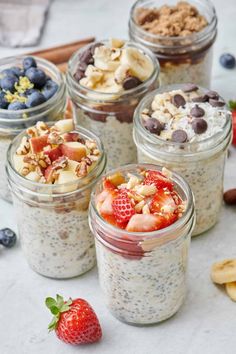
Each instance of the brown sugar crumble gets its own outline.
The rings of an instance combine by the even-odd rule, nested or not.
[[[138,8],[136,14],[136,18],[137,24],[141,26],[144,30],[153,34],[171,37],[178,37],[191,35],[193,33],[199,32],[205,28],[208,24],[206,18],[198,12],[197,8],[188,3],[189,2],[181,1],[174,6],[165,5],[159,8]]]

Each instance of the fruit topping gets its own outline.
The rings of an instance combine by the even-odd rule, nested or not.
[[[231,69],[235,67],[236,63],[235,57],[231,54],[229,53],[225,53],[220,56],[220,63],[223,67],[227,69]]]
[[[135,213],[135,211],[130,199],[126,191],[119,191],[117,196],[113,199],[112,206],[114,215],[117,221],[120,223],[128,222],[130,219]]]
[[[102,336],[102,330],[98,319],[93,309],[87,301],[83,299],[79,298],[72,300],[71,297],[68,301],[64,301],[63,297],[57,294],[56,300],[50,297],[46,298],[45,303],[47,307],[54,316],[51,322],[48,327],[49,331],[55,330],[57,337],[61,340],[66,343],[75,345],[92,343],[96,342],[100,340]]]
[[[7,248],[10,248],[14,246],[17,240],[15,232],[8,228],[5,228],[0,230],[0,244]]]
[[[168,178],[160,172],[158,171],[147,170],[146,172],[146,176],[143,181],[143,184],[146,185],[155,185],[157,189],[167,188],[168,189],[172,191],[174,186],[173,182]]]
[[[231,110],[232,114],[232,118],[233,132],[233,137],[232,144],[236,146],[236,101],[234,101],[230,100],[229,102],[229,106]]]

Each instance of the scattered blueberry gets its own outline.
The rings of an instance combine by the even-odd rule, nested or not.
[[[14,110],[14,111],[18,110],[22,110],[27,108],[25,104],[21,102],[17,101],[10,103],[8,107],[8,110]]]
[[[23,67],[25,71],[32,67],[35,67],[36,69],[37,65],[37,64],[34,58],[32,57],[26,57],[25,59],[24,57],[23,63]]]
[[[1,244],[5,247],[10,248],[14,246],[16,242],[16,235],[12,230],[8,228],[5,228],[0,230],[0,244]]]
[[[236,63],[235,57],[231,54],[229,53],[225,53],[220,56],[220,63],[224,68],[231,69],[235,67]]]
[[[44,86],[46,82],[46,74],[41,69],[33,67],[30,67],[25,73],[25,75],[30,81],[32,83],[36,86],[40,88]]]
[[[32,94],[28,96],[28,100],[26,102],[26,106],[29,108],[31,108],[39,105],[45,102],[46,100],[43,94],[39,92],[33,92]]]
[[[7,108],[9,103],[7,101],[5,98],[5,94],[4,92],[0,92],[0,109],[5,109]]]
[[[48,80],[42,90],[43,91],[41,91],[44,96],[46,100],[48,100],[55,94],[58,89],[58,85],[55,81],[51,80]]]
[[[15,84],[18,82],[18,78],[15,76],[11,76],[7,75],[9,76],[3,76],[5,77],[1,78],[0,83],[1,88],[6,91],[9,91],[13,93],[15,90]]]

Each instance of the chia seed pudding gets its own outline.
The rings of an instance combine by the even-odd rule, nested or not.
[[[112,314],[120,320],[130,324],[145,325],[160,322],[174,315],[183,303],[186,295],[186,281],[189,244],[194,223],[194,208],[192,194],[187,183],[179,176],[165,169],[161,172],[159,166],[143,164],[144,165],[129,165],[110,172],[96,185],[91,198],[89,219],[91,229],[95,235],[95,239],[100,285],[104,295],[105,302]]]
[[[13,57],[0,60],[0,162],[0,172],[1,176],[0,185],[0,197],[10,202],[11,198],[10,192],[7,185],[7,181],[5,171],[6,153],[9,146],[14,137],[25,129],[35,124],[38,120],[45,121],[49,121],[57,120],[63,117],[66,103],[65,88],[64,80],[62,75],[56,66],[49,62],[40,58],[19,56],[20,57]]]
[[[89,270],[95,265],[95,254],[94,239],[88,224],[88,212],[91,190],[97,179],[104,171],[106,160],[100,140],[93,134],[82,128],[75,129],[72,119],[65,119],[49,125],[43,122],[38,122],[35,126],[28,129],[15,138],[8,151],[8,159],[7,172],[9,184],[12,192],[14,206],[16,210],[19,235],[23,252],[31,268],[42,275],[54,278],[68,278],[80,275]]]
[[[197,235],[211,228],[218,220],[222,202],[224,169],[227,150],[232,138],[232,129],[231,116],[226,107],[223,99],[215,91],[208,91],[193,84],[186,85],[175,85],[164,87],[145,98],[140,104],[135,114],[134,138],[138,152],[138,162],[155,163],[167,167],[183,176],[188,182],[194,194],[196,211],[196,224],[193,235]]]
[[[81,49],[73,55],[68,64],[67,81],[69,94],[72,100],[74,113],[77,123],[85,128],[98,134],[102,140],[108,157],[108,167],[117,167],[124,164],[135,162],[137,158],[136,151],[132,138],[133,118],[133,113],[135,108],[143,96],[148,92],[158,87],[158,81],[159,67],[157,61],[152,53],[141,46],[115,39],[108,41],[98,42]]]
[[[213,47],[217,32],[217,19],[214,6],[209,1],[205,0],[195,1],[196,0],[184,1],[152,0],[137,0],[131,10],[129,25],[129,31],[131,40],[146,46],[154,52],[160,63],[160,82],[162,86],[172,84],[193,82],[204,87],[210,87]]]

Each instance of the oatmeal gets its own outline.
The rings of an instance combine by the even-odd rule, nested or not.
[[[88,208],[92,186],[105,168],[105,159],[100,142],[94,135],[81,128],[78,132],[75,128],[72,119],[65,119],[57,122],[53,125],[48,125],[43,122],[39,122],[15,139],[8,152],[8,179],[12,191],[14,206],[16,210],[19,234],[23,251],[31,268],[43,275],[55,278],[68,278],[79,275],[91,269],[95,262],[95,256],[94,241],[88,225]]]
[[[175,89],[170,87],[164,88],[159,92],[155,93],[140,104],[140,110],[135,118],[134,138],[137,146],[139,162],[157,163],[175,171],[184,177],[190,185],[194,194],[196,205],[196,224],[193,236],[208,230],[217,222],[222,202],[224,167],[227,148],[231,140],[231,117],[225,106],[225,103],[215,91],[209,91],[200,88],[194,84],[187,85],[180,85]]]
[[[106,303],[111,312],[122,321],[135,324],[151,324],[167,319],[177,311],[184,301],[186,290],[186,273],[189,242],[194,220],[194,216],[191,192],[183,180],[165,169],[161,172],[155,165],[130,165],[107,175],[96,189],[93,195],[90,210],[90,225],[95,235],[100,285],[103,291]],[[96,213],[100,214],[100,220]]]
[[[167,2],[161,8],[158,1],[147,1],[139,0],[134,5],[131,10],[129,26],[130,38],[136,42],[144,44],[155,53],[160,63],[161,68],[160,79],[161,85],[165,85],[179,83],[194,82],[204,87],[208,87],[210,83],[212,60],[212,46],[215,40],[217,31],[217,20],[214,7],[210,3],[205,0],[188,2],[180,1],[175,4]]]
[[[144,94],[158,86],[157,75],[158,77],[158,65],[152,54],[141,47],[116,39],[112,39],[109,41],[96,43],[83,48],[72,57],[69,63],[69,69],[67,75],[67,80],[69,89],[69,93],[73,103],[76,119],[79,124],[94,131],[101,137],[108,155],[108,166],[112,167],[136,161],[136,154],[135,147],[132,140],[132,130],[133,112],[139,101]]]

